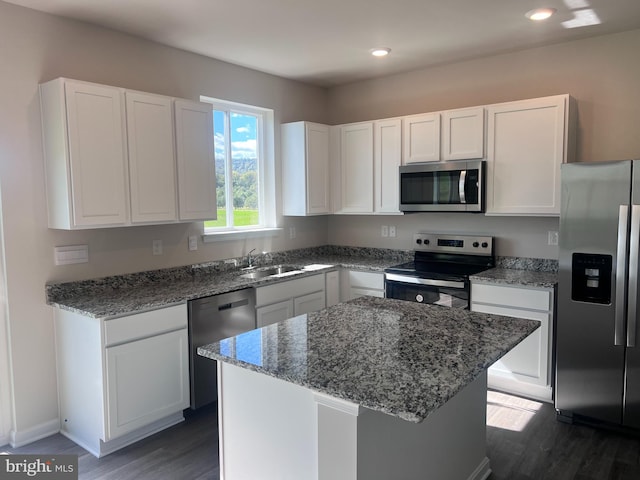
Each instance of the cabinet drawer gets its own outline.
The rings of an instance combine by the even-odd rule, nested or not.
[[[106,347],[159,334],[164,332],[187,327],[187,304],[181,304],[174,306],[155,310],[133,315],[126,316],[104,321],[104,341]]]
[[[518,308],[548,311],[552,309],[552,296],[550,290],[540,289],[533,289],[517,287],[480,284],[471,283],[471,303],[488,303],[508,307],[510,306]]]
[[[319,291],[324,291],[325,287],[325,279],[324,274],[320,274],[311,276],[257,288],[256,291],[256,306],[266,305],[278,302],[300,296]]]
[[[352,287],[356,287],[368,289],[373,289],[384,290],[384,276],[382,273],[378,273],[355,271],[349,271],[349,285]]]

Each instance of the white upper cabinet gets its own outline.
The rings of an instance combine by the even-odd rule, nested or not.
[[[183,221],[187,220],[213,220],[217,218],[216,185],[213,134],[213,110],[210,104],[178,99],[174,101],[175,113],[176,155],[178,171],[179,219]]]
[[[329,139],[329,126],[310,122],[295,122],[281,125],[282,172],[283,178],[283,214],[292,216],[323,215],[331,212],[330,198]]]
[[[570,120],[570,97],[566,95],[555,96],[505,103],[488,106],[487,177],[487,206],[486,213],[490,215],[519,215],[558,216],[560,212],[560,164],[571,160],[573,136],[573,124]]]
[[[372,122],[343,125],[340,129],[340,205],[336,213],[373,213],[373,207],[373,126]]]
[[[62,79],[57,79],[40,86],[49,224],[49,228],[70,229],[126,225],[129,219],[128,210],[127,162],[125,138],[124,104],[122,89]]]
[[[133,223],[155,223],[173,221],[177,219],[176,170],[174,147],[172,98],[136,92],[125,92],[126,108],[130,190],[131,198],[131,219]]]
[[[403,144],[403,164],[427,162],[434,162],[440,160],[440,113],[430,113],[409,116],[402,118]]]
[[[484,158],[484,141],[485,133],[484,128],[485,120],[484,107],[453,110],[442,112],[442,143],[441,147],[442,153],[442,160],[450,160],[479,159]]]
[[[377,121],[374,124],[374,213],[399,213],[399,167],[401,163],[402,142],[401,129],[401,118]]]
[[[215,166],[213,158],[213,119],[210,105],[79,81],[60,78],[40,85],[40,94],[49,223],[49,228],[76,229],[163,223],[181,221],[216,219],[215,187]]]

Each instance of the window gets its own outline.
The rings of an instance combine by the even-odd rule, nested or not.
[[[201,100],[213,104],[213,115],[217,205],[217,219],[204,222],[204,234],[228,233],[267,229],[275,226],[273,167],[273,111],[267,109],[201,97]]]

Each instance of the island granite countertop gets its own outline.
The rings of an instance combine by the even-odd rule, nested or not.
[[[539,327],[540,322],[391,299],[363,297],[316,312],[304,315],[198,348],[198,354],[255,371],[418,424],[455,395],[497,360]]]

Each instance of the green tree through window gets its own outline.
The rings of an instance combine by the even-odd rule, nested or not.
[[[229,109],[216,109],[214,111],[214,138],[218,219],[205,222],[206,229],[232,229],[238,227],[261,226],[260,203],[260,152],[261,120],[260,115]]]

